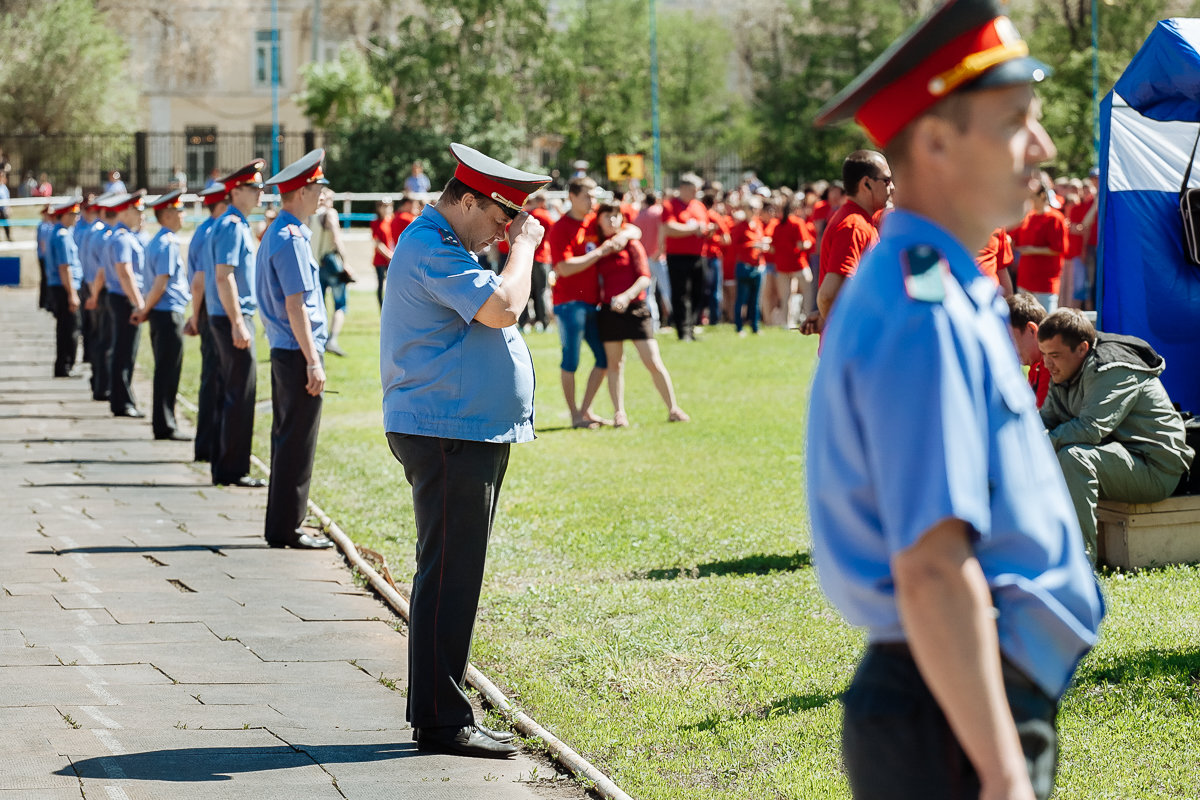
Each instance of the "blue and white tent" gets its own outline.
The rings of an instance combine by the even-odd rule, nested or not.
[[[1185,410],[1200,414],[1200,267],[1189,264],[1185,256],[1177,197],[1189,157],[1200,133],[1200,19],[1172,19],[1159,22],[1101,105],[1100,192],[1098,274],[1098,322],[1103,331],[1139,336],[1149,342],[1167,361],[1162,380],[1173,400]],[[1189,186],[1200,189],[1200,166],[1192,169]]]

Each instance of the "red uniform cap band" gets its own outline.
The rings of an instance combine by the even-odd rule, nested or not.
[[[70,213],[79,213],[82,205],[78,202],[66,204],[51,208],[50,213],[55,216],[61,216]]]
[[[472,189],[483,193],[501,205],[511,210],[520,211],[529,192],[498,182],[487,175],[460,163],[453,176]]]
[[[1028,55],[1028,47],[1007,17],[997,17],[979,28],[959,36],[934,52],[915,69],[899,78],[864,102],[855,115],[855,119],[877,146],[884,146],[908,124],[956,89],[1001,63]]]
[[[314,183],[328,183],[324,179],[324,174],[319,163],[311,173],[299,175],[284,182],[276,184],[278,193],[282,195],[301,188],[306,185]]]

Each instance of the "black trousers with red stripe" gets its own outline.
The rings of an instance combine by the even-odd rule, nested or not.
[[[509,445],[410,435],[390,432],[386,435],[392,452],[403,466],[412,490],[417,530],[416,561],[410,609],[408,720],[414,728],[473,725],[473,709],[463,689],[484,571],[487,547],[509,455]]]

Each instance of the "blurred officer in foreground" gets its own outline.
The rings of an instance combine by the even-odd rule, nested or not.
[[[823,588],[850,622],[868,628],[868,647],[844,699],[843,756],[855,798],[1046,798],[1054,785],[1057,704],[1081,659],[1096,641],[1104,604],[1084,550],[1075,513],[1008,332],[1006,307],[995,284],[979,272],[973,257],[995,229],[1020,219],[1030,177],[1055,151],[1040,123],[1032,84],[1046,77],[1047,67],[1033,59],[997,0],[953,0],[943,3],[824,108],[817,124],[835,123],[852,115],[885,153],[896,178],[895,209],[882,227],[881,240],[840,295],[813,384],[808,435],[809,485],[814,555]]]
[[[265,330],[270,346],[272,402],[271,468],[264,534],[269,546],[317,549],[333,547],[331,539],[303,532],[326,378],[323,366],[323,353],[328,334],[324,298],[317,264],[310,245],[312,231],[303,223],[316,212],[323,186],[328,184],[322,171],[323,149],[316,149],[284,169],[266,183],[275,186],[281,199],[281,209],[266,231],[257,253],[256,270],[257,292]]]
[[[247,216],[260,204],[263,186],[261,171],[265,163],[261,158],[220,180],[229,192],[230,208],[215,222],[209,237],[210,258],[205,263],[205,300],[214,343],[216,347],[223,394],[215,416],[217,424],[211,452],[211,474],[213,484],[260,488],[267,482],[249,476],[256,391],[255,316],[257,310],[253,237]]]
[[[161,227],[146,248],[145,276],[148,284],[145,306],[135,317],[140,321],[149,321],[151,342],[155,365],[153,382],[152,427],[154,439],[187,441],[191,438],[179,432],[175,414],[175,407],[182,366],[184,313],[191,296],[177,233],[182,225],[182,189],[176,189],[148,204]]]
[[[55,377],[74,377],[74,369],[79,343],[81,322],[79,293],[82,279],[82,269],[73,230],[80,211],[81,200],[74,198],[69,201],[52,207],[50,213],[55,222],[48,240],[46,250],[46,283],[50,301],[56,320],[56,358],[53,373]]]
[[[549,177],[519,171],[465,146],[453,143],[450,150],[460,163],[436,205],[426,207],[399,239],[389,268],[382,311],[380,356],[385,430],[393,454],[401,463],[412,489],[417,531],[417,565],[411,601],[407,714],[420,748],[502,758],[516,753],[512,734],[480,729],[463,688],[488,543],[511,444],[533,440],[533,372],[530,354],[516,326],[529,298],[534,253],[544,233],[541,223],[520,210],[527,196],[549,182]],[[509,260],[499,276],[479,264],[477,255],[504,236],[507,228],[511,248]]]
[[[109,391],[110,409],[115,416],[140,418],[144,415],[137,407],[132,385],[141,333],[140,320],[134,313],[144,309],[144,247],[137,234],[142,229],[145,190],[119,195],[107,202],[108,210],[116,213],[112,234],[108,239],[104,268],[112,346]]]
[[[186,335],[198,335],[200,339],[201,367],[199,382],[194,458],[195,462],[207,462],[211,460],[217,426],[216,416],[223,393],[219,372],[219,361],[211,330],[206,302],[206,275],[214,272],[211,263],[212,251],[208,240],[215,222],[228,210],[228,193],[223,183],[212,181],[198,195],[211,215],[200,223],[191,238],[188,248],[188,269],[191,288],[193,314],[185,324],[184,331]]]

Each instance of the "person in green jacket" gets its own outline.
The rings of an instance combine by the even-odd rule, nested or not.
[[[1134,336],[1099,333],[1079,310],[1065,308],[1048,315],[1038,329],[1038,343],[1053,382],[1040,412],[1057,455],[1080,522],[1089,556],[1095,562],[1097,555],[1096,505],[1099,499],[1136,503],[1155,503],[1172,495],[1194,459],[1194,451],[1186,443],[1183,421],[1158,377],[1165,368],[1165,360],[1146,342]]]

